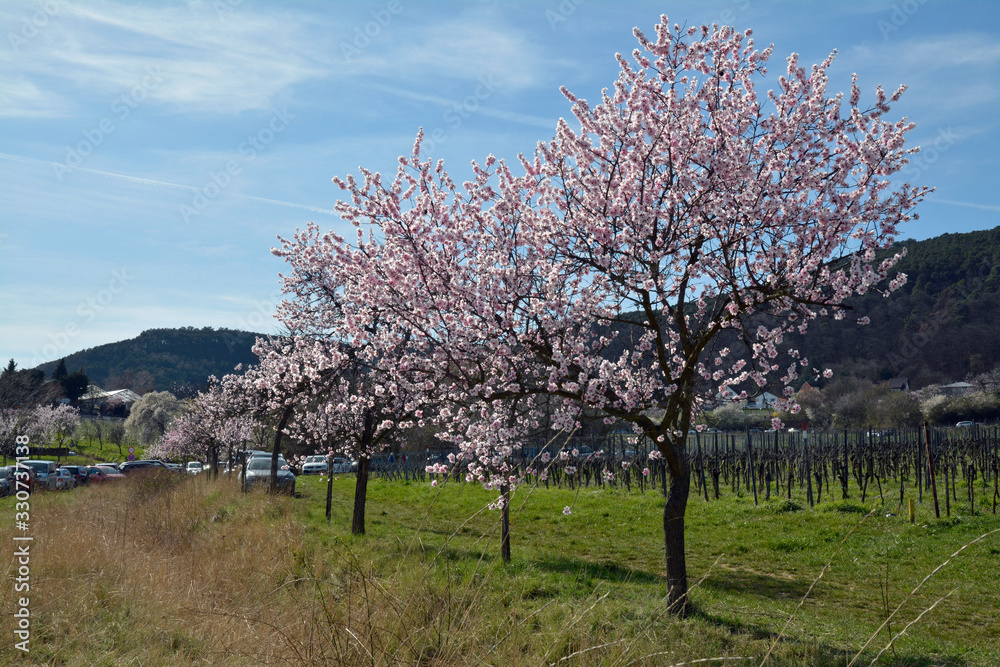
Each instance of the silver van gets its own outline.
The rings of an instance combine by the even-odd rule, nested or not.
[[[42,460],[22,460],[19,465],[30,466],[35,470],[39,488],[47,490],[56,490],[56,479],[58,472],[58,467],[56,463],[52,461]]]

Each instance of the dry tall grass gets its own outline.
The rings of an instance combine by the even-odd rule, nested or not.
[[[668,615],[660,586],[625,586],[585,575],[540,573],[529,559],[506,566],[493,554],[497,536],[456,538],[461,546],[425,548],[422,541],[439,530],[428,526],[412,537],[352,538],[346,528],[310,523],[308,499],[242,494],[234,483],[166,476],[31,498],[31,653],[26,656],[13,648],[14,595],[2,595],[0,663],[79,665],[412,665],[433,666],[472,665],[584,665],[775,664],[845,664],[859,648],[839,649],[805,629],[792,638],[751,624],[730,623],[710,616],[682,621]],[[11,592],[17,566],[8,556],[0,585]],[[0,523],[0,543],[13,545],[14,521]],[[781,611],[757,604],[744,613],[753,620]]]
[[[664,664],[662,655],[643,660],[631,640],[620,636],[614,618],[623,610],[600,594],[578,607],[556,599],[527,612],[519,603],[526,591],[504,591],[508,578],[495,585],[495,562],[483,562],[459,575],[418,555],[368,553],[355,555],[345,543],[323,549],[305,543],[306,532],[293,515],[293,498],[241,494],[235,484],[167,476],[31,498],[31,654],[22,657],[6,640],[0,648],[5,663],[26,657],[38,664],[91,665],[271,664],[392,665],[540,664],[604,664],[640,658],[633,664]],[[14,600],[4,595],[2,636],[12,637]],[[16,568],[8,566],[2,578],[10,591]],[[0,527],[3,543],[10,544],[13,530],[7,525]],[[592,613],[600,601],[602,614]]]

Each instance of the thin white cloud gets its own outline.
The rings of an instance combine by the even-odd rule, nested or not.
[[[0,117],[56,118],[69,115],[70,104],[59,94],[41,89],[31,81],[21,77],[10,77],[6,73],[0,74]]]
[[[341,65],[340,76],[379,76],[394,80],[404,78],[437,90],[442,81],[464,80],[475,81],[479,78],[492,76],[503,79],[505,86],[511,89],[529,88],[538,84],[546,69],[542,51],[526,33],[499,19],[489,23],[478,20],[474,13],[432,22],[414,21],[390,25],[394,32],[380,37],[377,42],[358,50],[349,39],[336,44],[336,62]]]
[[[368,87],[374,90],[390,95],[422,103],[427,103],[448,110],[459,109],[461,118],[465,118],[473,115],[480,115],[516,123],[554,130],[557,119],[509,111],[490,106],[488,97],[481,101],[475,94],[476,84],[469,90],[470,94],[465,97],[450,98],[443,96],[417,92],[397,86],[386,86],[374,84]],[[486,79],[486,83],[480,84],[484,90],[491,80]]]
[[[202,192],[204,188],[171,182],[81,167],[72,167],[68,171],[79,171],[108,177],[138,184],[180,189],[192,192]],[[280,206],[296,208],[331,216],[336,215],[335,211],[293,202],[223,191],[219,194],[225,196],[254,201]],[[51,163],[42,160],[4,153],[0,153],[0,159],[14,161],[51,167]]]
[[[279,11],[266,14],[252,9],[250,3],[232,9],[221,19],[210,3],[172,6],[123,5],[109,2],[98,5],[70,4],[46,28],[44,37],[26,44],[18,55],[5,51],[0,62],[4,69],[59,90],[69,88],[104,97],[129,94],[139,86],[142,97],[189,111],[236,113],[250,109],[266,109],[298,83],[327,76],[328,71],[315,63],[299,33],[304,24]]]
[[[964,207],[990,211],[996,212],[1000,212],[1000,206],[994,205],[981,204],[970,202],[965,202],[947,199],[933,198],[928,198],[926,202],[948,205]]]
[[[526,33],[499,19],[484,23],[475,11],[444,20],[425,20],[415,4],[360,50],[352,42],[354,22],[366,27],[367,13],[351,18],[354,7],[330,5],[331,12],[300,14],[293,10],[242,3],[233,8],[222,2],[191,2],[184,7],[107,2],[64,4],[58,17],[46,26],[44,36],[25,44],[20,53],[0,52],[0,70],[30,82],[37,90],[33,104],[26,94],[11,97],[7,115],[66,115],[65,97],[106,101],[135,91],[144,100],[185,112],[205,111],[229,114],[270,107],[294,95],[296,87],[322,80],[341,82],[374,76],[394,80],[401,76],[432,91],[443,81],[471,81],[490,76],[503,79],[502,93],[536,86],[546,70],[542,49]],[[7,12],[2,23],[13,24],[16,20]],[[227,7],[223,16],[217,12],[218,5]],[[345,61],[345,49],[352,50]]]
[[[991,69],[995,72],[1000,60],[1000,40],[995,35],[975,32],[963,32],[937,36],[917,35],[911,38],[856,45],[847,51],[843,59],[856,71],[876,69],[899,76],[902,83],[912,84],[914,80],[925,87],[936,80],[941,87],[964,86],[972,85],[996,92],[995,77],[989,74]],[[972,97],[982,98],[981,94]],[[886,83],[887,87],[894,84]]]

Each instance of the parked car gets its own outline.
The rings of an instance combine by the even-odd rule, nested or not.
[[[76,484],[76,480],[72,472],[64,467],[59,467],[56,473],[56,477],[55,488],[58,490],[69,490],[75,488]]]
[[[126,475],[134,473],[138,471],[148,472],[153,471],[162,471],[164,472],[172,470],[163,461],[157,460],[138,460],[136,461],[129,461],[122,464],[119,469],[121,473]]]
[[[125,476],[116,468],[103,465],[89,467],[92,482],[93,481],[101,482],[125,479]]]
[[[14,465],[0,468],[0,484],[6,482],[6,495],[13,494],[20,490],[25,490],[31,493],[38,482],[34,468],[28,466],[20,467]]]
[[[88,466],[75,465],[62,466],[63,468],[70,471],[73,475],[77,486],[88,484],[89,478]]]
[[[43,490],[56,490],[56,478],[58,467],[55,462],[46,460],[25,460],[19,465],[31,467],[35,473],[35,478],[37,483],[36,488]]]
[[[307,457],[302,465],[301,474],[305,475],[310,474],[322,474],[326,472],[328,468],[327,457],[323,455],[312,455]]]
[[[247,460],[262,459],[267,461],[269,466],[272,459],[272,453],[264,452],[265,453],[256,454]],[[282,454],[279,453],[278,460],[278,465],[279,469],[284,468],[290,469],[290,466]]]
[[[5,497],[16,491],[16,481],[14,475],[15,471],[14,466],[5,466],[0,468],[0,497]]]
[[[271,458],[257,457],[248,461],[244,479],[241,471],[241,481],[248,490],[252,488],[269,488],[271,477]],[[283,459],[279,459],[279,467],[277,473],[276,483],[279,489],[294,495],[296,478]]]
[[[186,472],[189,474],[195,475],[199,474],[204,471],[204,467],[202,463],[198,461],[189,461],[186,466]]]
[[[95,466],[102,467],[110,467],[116,470],[116,471],[120,469],[120,464],[116,462],[102,462],[95,464]]]
[[[975,425],[973,421],[960,421],[956,424],[956,428],[970,428]]]

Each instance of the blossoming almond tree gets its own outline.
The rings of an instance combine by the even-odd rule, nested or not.
[[[66,441],[71,439],[80,423],[79,412],[77,408],[64,404],[60,404],[56,406],[37,406],[33,412],[36,427],[42,434],[41,439],[51,442],[58,448],[62,448]]]
[[[283,343],[258,350],[261,360],[259,376],[270,378],[261,385],[296,403],[296,416],[288,430],[332,453],[340,453],[358,460],[352,532],[363,535],[370,461],[373,455],[385,449],[408,426],[424,426],[429,418],[425,398],[435,388],[425,374],[409,372],[405,359],[408,354],[410,336],[406,330],[387,327],[379,313],[360,296],[358,282],[363,276],[356,263],[345,261],[353,250],[334,234],[322,234],[314,224],[272,250],[289,263],[292,272],[282,276],[285,299],[279,307],[277,318],[293,333]],[[368,262],[377,244],[364,249]]]
[[[529,405],[540,393],[562,403],[556,424],[571,428],[583,406],[596,409],[651,439],[665,460],[671,479],[663,520],[669,600],[682,612],[687,592],[683,525],[691,480],[685,441],[701,402],[728,385],[747,392],[783,384],[786,409],[794,410],[791,385],[810,363],[782,343],[789,331],[805,332],[813,318],[846,315],[846,298],[873,289],[886,278],[901,255],[879,260],[927,189],[889,181],[916,149],[904,147],[911,122],[885,120],[902,87],[889,96],[879,87],[871,107],[863,107],[855,77],[849,96],[827,94],[828,72],[836,54],[805,70],[794,53],[772,91],[757,90],[773,49],[757,50],[749,33],[722,26],[682,29],[663,16],[653,40],[635,30],[639,44],[631,62],[619,55],[620,77],[594,106],[566,91],[578,128],[561,119],[556,136],[519,161],[521,174],[493,157],[473,166],[474,179],[458,187],[440,164],[420,158],[420,137],[389,183],[378,173],[362,170],[362,179],[334,179],[351,197],[337,206],[342,216],[359,226],[357,246],[318,260],[350,265],[358,277],[350,297],[377,309],[390,331],[410,331],[412,354],[403,366],[420,369],[456,405],[487,404],[519,397]],[[502,463],[506,424],[492,423],[466,408],[442,410],[471,467]],[[887,294],[906,280],[899,274],[884,288]]]
[[[223,384],[212,377],[207,390],[198,393],[189,410],[176,419],[160,441],[151,446],[148,455],[153,458],[178,459],[193,457],[209,462],[211,474],[217,476],[220,456],[224,450],[241,447],[251,436],[255,423],[250,416],[236,413],[223,390]]]

